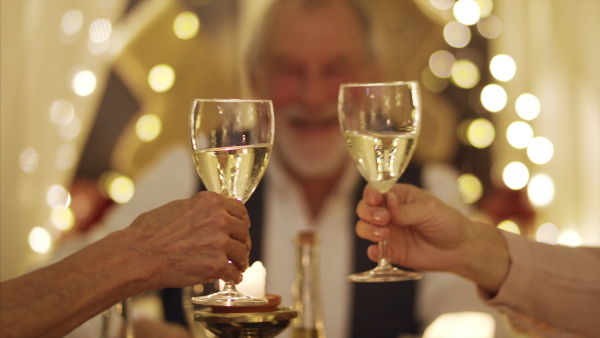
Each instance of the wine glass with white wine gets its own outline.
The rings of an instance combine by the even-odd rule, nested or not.
[[[369,183],[384,195],[384,207],[385,205],[385,195],[398,180],[408,165],[415,149],[420,128],[421,110],[418,82],[392,82],[390,83],[357,83],[341,84],[339,94],[338,107],[340,123],[347,147],[361,174]],[[423,275],[417,272],[402,270],[391,265],[388,254],[388,240],[379,242],[380,257],[377,267],[371,270],[350,275],[348,279],[355,282],[384,282],[420,279]]]
[[[191,142],[196,169],[206,189],[236,199],[245,203],[256,188],[264,173],[268,163],[273,142],[274,128],[273,106],[271,100],[205,99],[193,99],[190,117],[190,130]],[[205,296],[192,298],[193,303],[205,305],[236,306],[248,306],[266,304],[267,300],[246,295],[237,291],[234,283],[227,282],[221,292]]]

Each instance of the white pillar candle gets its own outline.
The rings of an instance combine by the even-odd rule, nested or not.
[[[495,334],[495,320],[491,314],[482,312],[456,312],[454,313],[445,313],[436,318],[424,331],[423,338],[451,338],[455,337],[474,338],[492,338]]]
[[[255,261],[243,274],[243,279],[241,283],[236,285],[237,290],[242,293],[248,295],[260,298],[265,298],[266,270],[261,261]],[[221,279],[219,282],[221,290],[225,284],[224,283]]]

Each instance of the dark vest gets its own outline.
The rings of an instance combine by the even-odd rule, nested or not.
[[[402,333],[407,334],[416,334],[419,326],[416,321],[415,300],[417,281],[405,281],[401,282],[371,283],[352,283],[353,309],[351,319],[351,335],[358,338],[369,337],[384,338],[388,337],[393,338]],[[260,184],[246,204],[251,222],[250,233],[252,241],[252,247],[249,261],[262,260],[263,222],[264,195],[262,185]],[[186,325],[182,309],[180,289],[165,289],[163,293],[166,320],[179,322]],[[367,248],[373,243],[355,236],[353,255],[353,272],[365,271],[374,268],[376,264],[367,258]],[[421,186],[421,171],[418,167],[409,166],[401,178],[400,182]],[[354,205],[362,198],[362,194],[365,183],[361,181],[357,186]],[[354,220],[347,230],[354,232],[354,227],[358,218],[354,212]],[[214,288],[209,287],[207,293],[214,292]],[[323,294],[323,299],[328,298]]]

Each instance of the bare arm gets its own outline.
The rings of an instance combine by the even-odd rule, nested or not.
[[[15,337],[36,336],[61,337],[90,318],[121,300],[147,290],[169,287],[181,287],[221,279],[237,281],[241,280],[241,272],[247,268],[250,243],[248,231],[249,223],[246,211],[241,203],[205,191],[189,199],[176,201],[141,215],[127,228],[112,234],[55,264],[3,283],[0,289],[0,325],[3,337]],[[23,325],[23,318],[34,318]]]
[[[2,302],[1,309],[2,333],[9,337],[30,336],[47,336],[58,337],[67,333],[88,319],[121,300],[134,295],[145,288],[151,274],[151,267],[137,263],[144,260],[122,234],[112,234],[106,238],[57,263],[2,284],[1,291]],[[27,325],[23,325],[25,318],[29,318]]]

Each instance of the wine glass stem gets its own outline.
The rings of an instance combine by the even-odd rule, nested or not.
[[[378,264],[377,269],[390,269],[392,266],[389,259],[389,243],[387,239],[382,241],[378,242],[379,252],[379,260]],[[384,192],[383,197],[382,207],[387,207],[387,194],[385,193]]]
[[[234,283],[228,282],[227,281],[224,285],[222,292],[227,292],[231,293],[233,292],[237,292],[237,290]]]
[[[378,264],[378,268],[381,269],[387,269],[391,268],[391,264],[388,255],[389,246],[388,245],[388,240],[384,240],[379,242],[378,243],[380,255]]]

